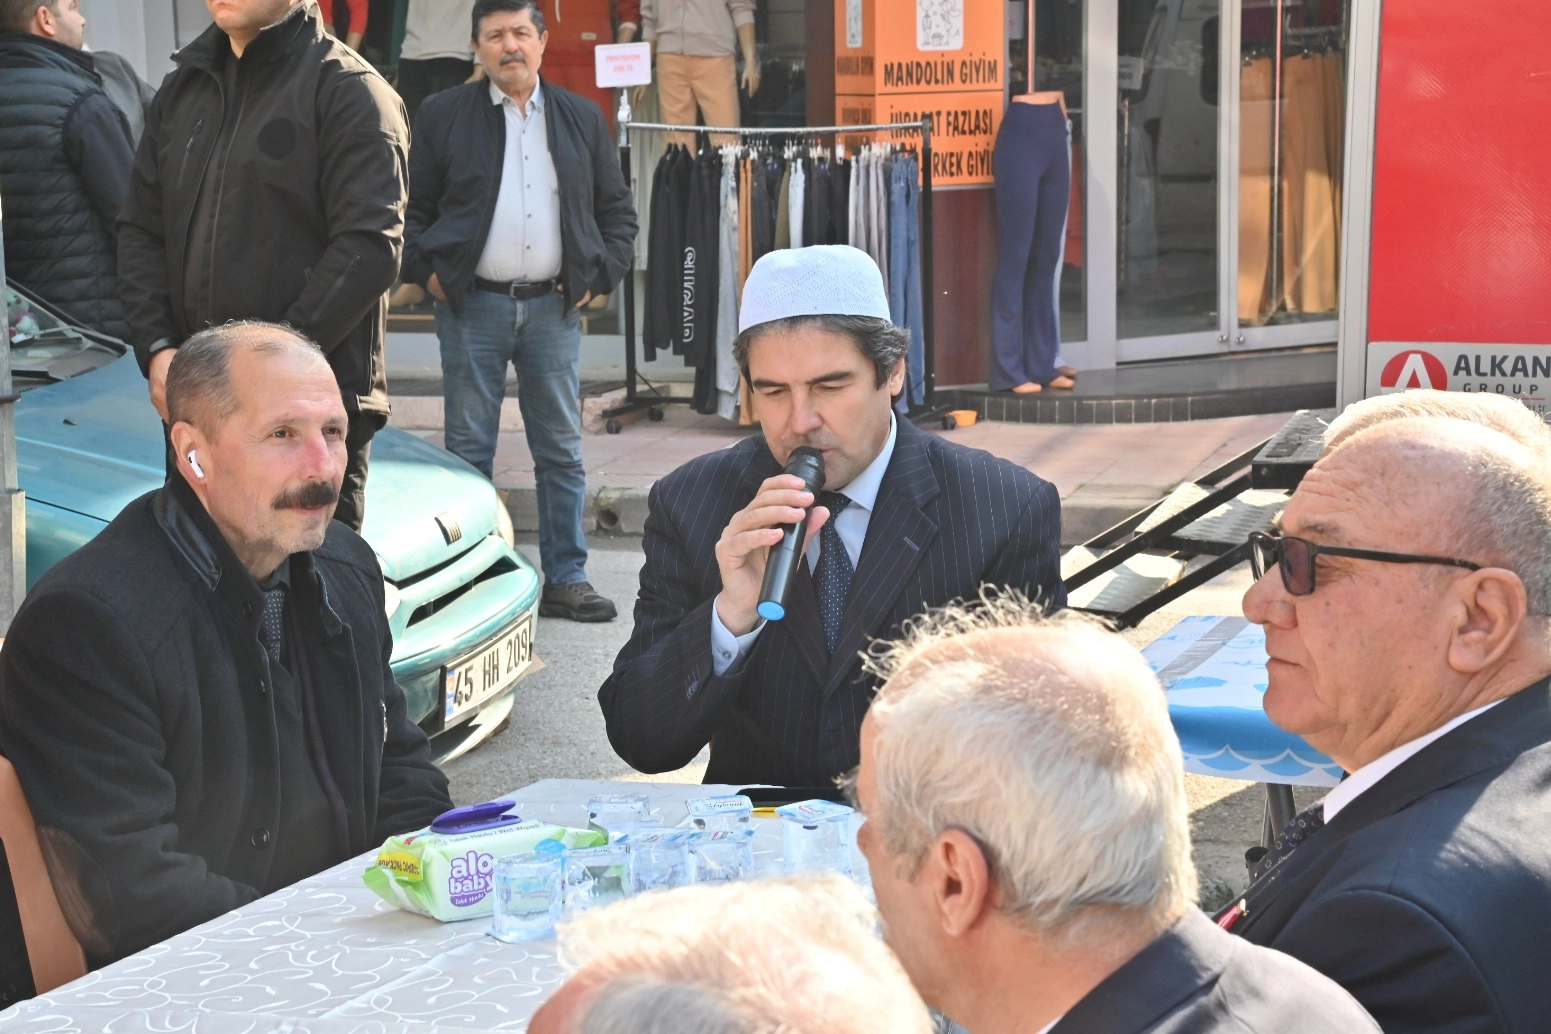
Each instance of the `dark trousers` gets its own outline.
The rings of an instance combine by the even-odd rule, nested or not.
[[[406,108],[408,118],[412,125],[421,103],[431,95],[464,83],[473,72],[472,60],[445,57],[419,60],[415,59],[402,59],[398,65],[397,90]]]
[[[356,411],[350,413],[346,439],[347,461],[339,499],[333,518],[359,533],[364,522],[366,482],[372,438],[385,421],[378,413]]]
[[[356,412],[350,414],[346,437],[347,463],[334,518],[359,533],[364,520],[366,479],[372,438],[386,420],[381,414]],[[177,463],[172,446],[169,427],[164,423],[164,440],[166,444],[166,472],[168,477],[177,476]]]
[[[998,228],[998,254],[992,288],[992,341],[989,389],[1006,390],[1028,382],[1047,382],[1055,377],[1060,344],[1057,293],[1071,183],[1068,124],[1059,105],[1011,103],[996,138],[993,160]]]

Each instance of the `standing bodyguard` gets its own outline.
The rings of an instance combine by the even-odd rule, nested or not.
[[[547,38],[543,15],[533,0],[477,0],[472,13],[474,51],[488,78],[429,97],[421,108],[411,166],[403,280],[423,285],[435,299],[445,387],[445,446],[490,477],[508,363],[516,367],[519,403],[536,473],[544,586],[540,614],[580,621],[609,621],[617,615],[615,605],[592,589],[585,572],[587,551],[581,522],[586,484],[580,442],[579,308],[595,295],[610,292],[628,266],[638,222],[598,105],[538,77]]]
[[[128,336],[116,285],[115,226],[128,186],[134,150],[128,125],[108,97],[92,56],[82,49],[85,22],[76,0],[0,0],[0,195],[3,201],[8,274],[86,326],[119,337]]]
[[[320,344],[334,370],[350,418],[345,479],[335,519],[360,529],[371,439],[388,415],[384,354],[386,292],[399,272],[407,178],[408,133],[401,102],[386,81],[352,50],[326,34],[316,0],[206,0],[215,24],[174,55],[175,63],[149,110],[120,231],[120,287],[137,357],[149,380],[151,399],[166,420],[165,375],[177,346],[198,330],[243,317],[286,323]]]

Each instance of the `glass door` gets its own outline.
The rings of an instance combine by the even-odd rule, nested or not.
[[[1345,75],[1345,37],[1348,0],[1117,0],[1113,179],[1115,279],[1113,314],[1118,362],[1334,342],[1336,326]]]
[[[1345,111],[1345,82],[1348,0],[1243,0],[1233,53],[1238,55],[1236,220],[1237,282],[1233,287],[1232,345],[1237,348],[1280,347],[1336,340]]]

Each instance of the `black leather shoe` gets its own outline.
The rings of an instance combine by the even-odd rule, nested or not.
[[[597,592],[589,582],[583,581],[567,584],[547,583],[543,588],[539,609],[540,616],[562,618],[578,622],[591,623],[612,621],[618,614],[614,603]]]

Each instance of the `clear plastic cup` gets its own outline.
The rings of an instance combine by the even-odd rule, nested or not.
[[[494,909],[491,932],[497,939],[510,943],[545,939],[554,935],[555,925],[561,916],[562,898],[562,855],[546,852],[521,854],[497,859],[494,871]]]
[[[691,883],[692,873],[689,841],[692,835],[690,831],[681,829],[646,829],[629,832],[621,841],[630,852],[630,882],[631,894],[676,888]]]
[[[650,797],[645,794],[609,794],[594,796],[588,800],[589,828],[608,836],[612,843],[630,831],[640,829],[650,824]]]
[[[748,797],[740,794],[693,799],[686,804],[689,818],[695,830],[711,832],[746,830],[752,828],[752,803]]]
[[[628,896],[630,892],[630,852],[622,843],[605,846],[571,849],[565,853],[564,864],[562,918],[567,919],[593,908],[608,904]]]
[[[854,809],[823,800],[810,800],[780,807],[775,810],[782,822],[784,871],[789,874],[805,871],[829,871],[852,877],[852,846],[851,823]]]
[[[752,878],[755,873],[752,841],[754,837],[753,829],[693,833],[688,840],[692,866],[692,880],[696,883],[732,882]]]

